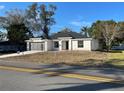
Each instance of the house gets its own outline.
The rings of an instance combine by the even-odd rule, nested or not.
[[[0,41],[0,52],[11,52],[24,51],[26,50],[26,44],[24,43],[20,43],[16,44],[18,43],[13,43],[9,41]]]
[[[71,50],[86,50],[88,51],[97,50],[99,49],[99,45],[98,40],[91,38],[84,38],[80,33],[69,31],[62,31],[57,33],[56,33],[52,35],[50,39],[35,38],[31,38],[28,40],[26,40],[27,44],[27,49],[28,51],[32,50],[31,51],[33,50],[44,51],[56,51]]]

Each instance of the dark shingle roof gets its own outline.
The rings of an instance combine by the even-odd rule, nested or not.
[[[69,31],[63,31],[56,33],[51,36],[51,39],[56,39],[60,37],[72,37],[74,39],[79,38],[83,38],[83,34],[82,36],[80,33]]]

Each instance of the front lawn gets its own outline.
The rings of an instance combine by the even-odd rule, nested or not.
[[[20,56],[16,57],[5,58],[2,60],[16,61],[23,62],[23,61],[27,62],[44,63],[62,64],[73,65],[90,66],[103,66],[107,65],[111,67],[115,67],[124,68],[124,53],[123,53],[120,51],[113,51],[108,53],[106,52],[102,52],[94,51],[90,52],[86,51],[66,51],[58,52],[53,51],[49,52],[45,52],[33,54]]]
[[[52,51],[50,52],[46,52],[33,54],[27,55],[16,57],[5,58],[4,60],[20,61],[24,62],[23,61],[29,62],[44,63],[60,63],[58,64],[62,63],[70,65],[87,65],[85,66],[90,65],[99,65],[103,64],[106,60],[107,58],[107,54],[103,52],[97,52],[93,51],[95,52],[81,51],[66,51],[58,52]]]

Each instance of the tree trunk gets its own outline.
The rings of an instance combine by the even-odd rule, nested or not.
[[[44,37],[45,39],[49,39],[49,31],[47,26],[45,24],[44,29]]]
[[[111,42],[109,42],[106,44],[107,48],[107,51],[108,53],[111,49]]]

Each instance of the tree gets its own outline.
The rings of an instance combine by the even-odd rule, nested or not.
[[[98,21],[92,25],[93,29],[93,36],[94,38],[98,38],[98,39],[102,38],[102,40],[104,40],[106,47],[107,51],[109,51],[111,49],[112,43],[115,38],[117,31],[121,30],[120,29],[118,23],[116,23],[116,22],[112,20],[107,20],[109,21]]]
[[[0,32],[0,41],[8,39],[7,38],[7,37],[6,33],[5,33],[1,31]]]
[[[99,19],[98,21],[94,22],[91,27],[92,29],[92,38],[98,39],[100,39],[98,40],[103,39],[102,32],[100,28],[99,29],[99,25],[101,22]]]
[[[92,31],[91,27],[83,26],[81,29],[81,33],[84,37],[88,38],[86,37],[91,37],[91,33]]]
[[[118,45],[122,43],[124,43],[124,22],[118,22],[118,24],[120,28],[120,29],[116,34],[114,42],[115,41],[114,43],[118,44]]]
[[[29,5],[29,9],[27,9],[28,24],[29,24],[31,30],[32,28],[32,31],[42,31],[43,35],[43,37],[49,39],[49,33],[51,26],[55,24],[55,21],[53,17],[55,14],[56,6],[52,5],[50,5],[47,7],[46,5],[42,4],[39,6],[38,7],[37,3],[32,4],[30,7]]]
[[[9,41],[16,43],[24,43],[25,40],[29,39],[29,35],[27,35],[27,32],[29,32],[28,28],[24,25],[26,24],[12,24],[14,25],[10,25],[7,29],[8,33],[7,37],[9,38]]]
[[[8,39],[12,42],[24,42],[24,40],[25,40],[32,36],[32,34],[28,29],[25,24],[26,20],[26,15],[24,11],[16,9],[9,11],[6,12],[6,17],[2,17],[0,18],[1,22],[0,24],[1,28],[6,29],[8,33],[7,35]]]

